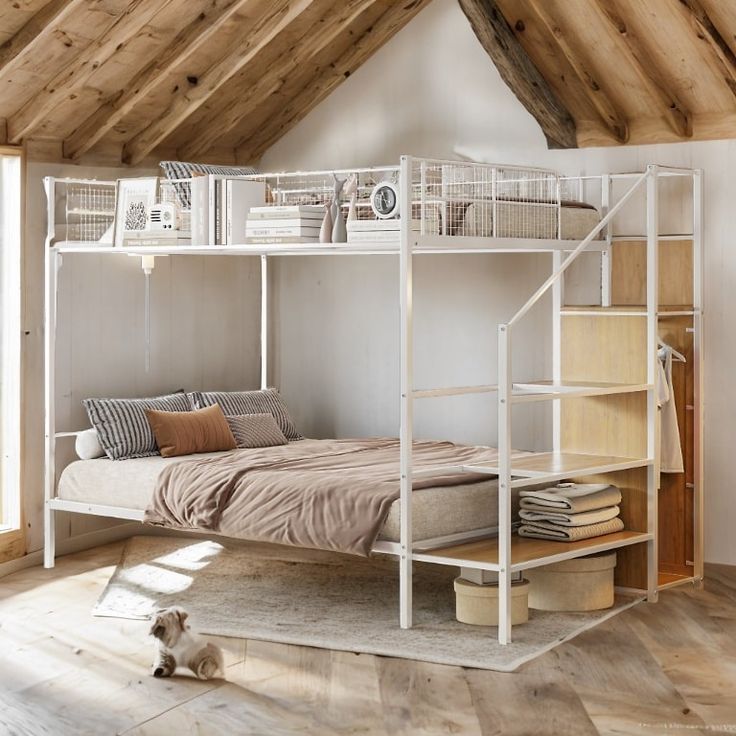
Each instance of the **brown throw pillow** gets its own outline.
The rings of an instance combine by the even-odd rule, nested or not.
[[[236,443],[222,410],[217,404],[204,409],[185,412],[171,412],[146,409],[145,413],[152,430],[161,455],[168,457],[236,449]]]
[[[251,414],[225,417],[227,422],[235,438],[238,448],[261,448],[288,444],[288,441],[272,414],[264,413],[260,414]]]

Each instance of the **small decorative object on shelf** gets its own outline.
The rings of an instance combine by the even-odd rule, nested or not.
[[[117,186],[114,245],[120,247],[125,245],[126,239],[139,237],[145,234],[148,226],[150,209],[156,204],[158,188],[158,177],[153,177],[118,179]]]
[[[333,222],[332,221],[331,211],[332,207],[332,201],[329,202],[324,205],[325,211],[319,234],[319,243],[331,243]]]
[[[349,206],[348,210],[347,221],[351,221],[357,219],[357,214],[356,209],[358,190],[358,174],[352,174],[348,179],[344,190],[345,196],[349,198]]]
[[[393,181],[385,180],[378,183],[374,188],[371,194],[370,201],[372,210],[378,219],[388,219],[398,216],[399,212],[399,194],[397,186]]]
[[[340,199],[342,191],[347,179],[339,179],[333,174],[334,182],[334,195],[331,206],[331,214],[333,222],[331,240],[332,243],[344,243],[347,239],[347,233],[345,225],[345,221],[341,210]]]

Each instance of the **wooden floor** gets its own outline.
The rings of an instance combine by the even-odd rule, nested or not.
[[[159,681],[148,676],[151,652],[145,623],[92,617],[89,612],[118,559],[122,546],[115,544],[60,559],[54,571],[33,568],[0,580],[0,735],[5,736],[134,734],[138,736],[204,734],[278,736],[285,734],[480,734],[573,736],[580,734],[706,734],[736,732],[736,568],[710,566],[704,590],[685,587],[662,592],[659,604],[637,606],[509,674],[482,671],[403,660],[243,640],[220,640],[228,649],[226,679],[203,683],[187,677]]]

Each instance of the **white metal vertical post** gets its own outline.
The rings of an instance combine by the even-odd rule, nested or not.
[[[552,375],[553,383],[558,384],[561,380],[561,345],[562,309],[564,298],[564,273],[552,284]],[[553,437],[553,452],[560,452],[561,444],[561,402],[558,398],[552,401]],[[562,252],[557,250],[552,252],[552,273],[557,273],[562,266]]]
[[[704,511],[703,482],[703,428],[704,414],[703,405],[704,395],[702,362],[703,350],[703,314],[704,310],[703,269],[703,169],[698,169],[693,172],[692,184],[693,188],[693,335],[693,373],[694,393],[693,440],[694,446],[693,469],[694,537],[693,562],[695,578],[702,579],[704,572],[704,546],[703,533]]]
[[[266,255],[261,255],[260,259],[261,269],[261,301],[260,348],[261,352],[260,373],[260,379],[261,389],[266,389],[268,386],[268,344],[269,340],[268,323],[268,260]]]
[[[655,386],[657,381],[658,321],[659,237],[659,200],[658,169],[657,165],[648,165],[648,171],[646,195],[647,199],[646,225],[647,247],[646,292],[647,296],[647,382],[651,387],[647,392],[647,458],[654,459],[658,453],[656,438],[657,432],[657,394]],[[658,542],[657,538],[658,512],[658,480],[656,476],[658,463],[650,463],[647,467],[647,502],[648,531],[653,537],[647,544],[648,550],[647,597],[650,602],[657,601],[658,579]]]
[[[400,256],[399,260],[400,292],[400,470],[400,627],[410,628],[412,623],[412,463],[413,423],[413,273],[412,210],[412,159],[408,156],[402,156],[400,162]]]
[[[55,515],[49,504],[55,493],[55,432],[55,349],[56,327],[57,289],[58,270],[61,264],[61,257],[52,247],[55,231],[55,180],[46,176],[44,183],[47,199],[47,235],[45,245],[45,297],[44,320],[44,376],[45,432],[44,505],[44,567],[53,568],[55,560]]]
[[[498,642],[503,645],[511,643],[511,619],[511,488],[511,344],[510,327],[506,324],[501,324],[498,328],[498,457],[499,466],[498,487],[498,549],[499,570],[498,577],[499,599],[499,611]]]
[[[610,307],[612,302],[611,291],[611,252],[613,232],[613,223],[609,222],[605,230],[606,249],[601,252],[601,306],[606,307]],[[601,214],[603,218],[610,210],[612,183],[610,175],[603,175],[601,178]]]

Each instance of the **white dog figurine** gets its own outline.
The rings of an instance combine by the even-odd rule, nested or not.
[[[154,677],[172,677],[178,665],[188,667],[200,679],[206,680],[212,678],[219,672],[224,674],[223,658],[222,651],[216,646],[193,634],[190,627],[186,622],[189,614],[181,608],[176,606],[157,611],[153,616],[150,634],[156,638],[156,651],[152,671]]]

